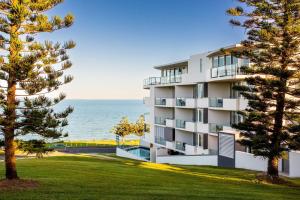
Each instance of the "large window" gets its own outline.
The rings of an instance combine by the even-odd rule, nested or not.
[[[226,55],[225,58],[226,65],[231,65],[232,63],[232,59],[231,55]]]
[[[225,61],[224,56],[219,56],[219,67],[224,66],[225,65]]]
[[[217,68],[218,66],[218,57],[213,57],[213,68]]]

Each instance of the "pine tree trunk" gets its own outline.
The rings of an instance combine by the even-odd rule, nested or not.
[[[269,158],[268,163],[268,170],[267,172],[269,177],[273,180],[279,178],[278,169],[278,159],[276,158]]]
[[[6,179],[10,179],[10,180],[14,179],[18,179],[18,177],[16,167],[15,147],[14,142],[14,137],[5,137],[5,159],[6,175]]]
[[[10,66],[13,70],[9,71],[9,77],[7,83],[7,103],[6,117],[5,121],[6,121],[4,128],[5,140],[5,157],[6,175],[6,179],[18,179],[17,171],[16,166],[15,147],[14,140],[15,135],[16,111],[16,87],[17,89],[16,76],[15,71],[18,66],[19,55],[20,51],[19,44],[20,43],[18,29],[19,24],[14,24],[11,26],[10,35],[9,60]],[[13,6],[18,6],[18,0],[12,0],[11,2]]]

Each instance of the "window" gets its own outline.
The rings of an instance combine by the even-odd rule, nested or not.
[[[197,98],[203,98],[204,96],[204,83],[201,83],[197,84]]]
[[[219,56],[219,67],[224,66],[225,65],[225,61],[224,56]]]
[[[200,59],[200,73],[202,73],[202,59]]]
[[[202,146],[202,135],[200,134],[198,134],[198,146]]]
[[[217,68],[218,66],[218,57],[213,57],[213,68]]]
[[[226,65],[231,65],[232,64],[231,55],[226,55],[225,58]]]
[[[238,64],[238,58],[237,58],[233,56],[232,59],[232,64]]]
[[[202,109],[198,109],[198,122],[203,122],[203,110]]]

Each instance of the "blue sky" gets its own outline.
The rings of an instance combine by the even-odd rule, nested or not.
[[[71,39],[77,42],[77,46],[70,54],[74,66],[69,72],[76,79],[63,89],[70,99],[140,99],[148,93],[142,89],[142,80],[148,76],[159,75],[158,71],[154,70],[153,66],[187,58],[193,54],[215,49],[224,46],[236,43],[245,37],[244,30],[230,26],[228,22],[230,18],[225,12],[227,8],[237,5],[237,1],[233,0],[65,0],[65,2],[52,10],[49,14],[64,15],[69,12],[74,13],[76,20],[72,28],[62,30],[52,34],[44,34],[39,38],[62,42]]]

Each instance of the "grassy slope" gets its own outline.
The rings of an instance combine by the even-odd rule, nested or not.
[[[78,157],[52,157],[41,160],[31,159],[18,161],[18,167],[20,176],[24,178],[32,178],[39,181],[43,184],[37,189],[16,192],[8,191],[0,191],[0,199],[10,200],[11,199],[48,199],[63,200],[70,199],[74,200],[79,199],[169,199],[247,199],[251,200],[256,199],[299,199],[300,193],[300,189],[283,186],[279,186],[255,183],[254,176],[254,172],[243,170],[224,169],[211,167],[197,167],[193,166],[189,167],[162,165],[138,162],[124,159],[112,160],[107,160],[98,158]],[[2,166],[0,169],[0,174],[3,175],[3,163],[0,163]],[[294,181],[300,185],[300,179],[295,179]]]

